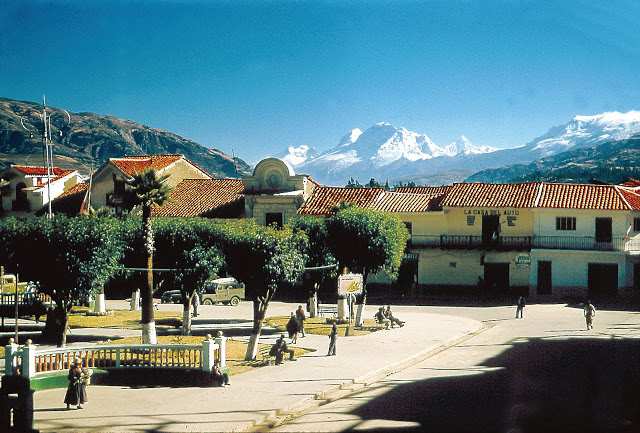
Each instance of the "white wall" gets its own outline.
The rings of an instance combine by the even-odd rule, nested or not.
[[[552,285],[551,296],[575,295],[584,296],[588,291],[588,267],[589,263],[600,264],[618,264],[618,288],[623,289],[629,286],[630,281],[627,277],[627,258],[623,252],[607,251],[587,251],[544,249],[532,249],[531,254],[531,269],[529,282],[532,294],[537,293],[537,281],[538,261],[551,261]]]
[[[443,250],[434,248],[430,249],[412,250],[419,253],[418,272],[418,280],[419,284],[429,285],[476,286],[479,277],[484,277],[484,267],[480,260],[484,254],[484,263],[509,263],[509,270],[510,286],[524,287],[529,285],[529,265],[520,265],[515,263],[517,255],[528,255],[528,253],[515,251],[503,252],[472,250]]]
[[[601,217],[607,217],[612,218],[612,232],[614,237],[621,237],[625,236],[629,227],[631,215],[630,211],[606,211],[584,210],[562,209],[534,209],[534,235],[545,236],[564,236],[591,237],[595,236],[595,219]],[[556,230],[556,217],[576,217],[576,231],[564,230]]]

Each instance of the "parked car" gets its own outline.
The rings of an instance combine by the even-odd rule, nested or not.
[[[244,300],[245,296],[245,288],[244,284],[231,277],[212,280],[206,283],[201,298],[203,304],[210,305],[220,302],[234,306],[239,304],[240,300]]]
[[[171,290],[164,292],[161,296],[161,303],[182,303],[182,295],[180,290]]]

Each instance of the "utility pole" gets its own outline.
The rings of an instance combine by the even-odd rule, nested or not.
[[[18,283],[19,275],[16,271],[15,288],[15,334],[14,339],[16,344],[20,343],[19,342],[19,327],[18,320],[19,316],[18,297]]]
[[[46,95],[43,95],[43,110],[41,115],[43,124],[43,133],[42,137],[43,143],[43,161],[45,164],[47,172],[47,209],[48,209],[47,216],[48,218],[52,218],[51,186],[52,176],[55,176],[53,158],[53,146],[52,133],[51,118],[52,116],[47,113],[46,100]],[[21,126],[30,133],[30,137],[33,136],[33,131],[27,128],[22,117],[20,119]],[[67,122],[70,126],[71,120],[71,116],[66,110],[62,110],[66,116]],[[62,136],[62,131],[60,131],[60,136]]]
[[[53,154],[51,147],[51,130],[50,117],[47,117],[46,104],[46,97],[47,96],[43,95],[43,121],[44,127],[43,140],[46,156],[47,178],[47,189],[48,211],[48,218],[51,219],[52,217],[51,188],[51,176],[53,168],[52,156]]]

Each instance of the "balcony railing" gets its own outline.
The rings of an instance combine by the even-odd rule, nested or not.
[[[605,241],[592,237],[566,236],[500,236],[496,239],[484,240],[482,236],[466,235],[414,235],[411,239],[411,246],[420,248],[465,249],[508,250],[530,250],[531,248],[604,251],[640,251],[640,239],[630,239],[623,237],[614,237],[609,241]]]
[[[531,248],[532,240],[532,236],[500,236],[494,239],[485,239],[481,236],[467,235],[442,235],[438,236],[426,235],[413,235],[411,241],[412,247],[429,247],[447,249],[477,249],[510,250],[527,250]]]
[[[583,237],[561,236],[534,236],[534,248],[555,249],[584,250],[615,251],[626,251],[626,244],[631,241],[622,237],[612,237],[609,241],[597,239],[596,237]]]

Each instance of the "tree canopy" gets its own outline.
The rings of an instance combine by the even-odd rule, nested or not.
[[[374,210],[351,206],[339,209],[333,216],[327,219],[327,242],[331,250],[341,266],[345,266],[356,272],[362,272],[366,281],[368,274],[384,271],[391,276],[396,276],[402,260],[409,235],[404,223],[396,217]]]

